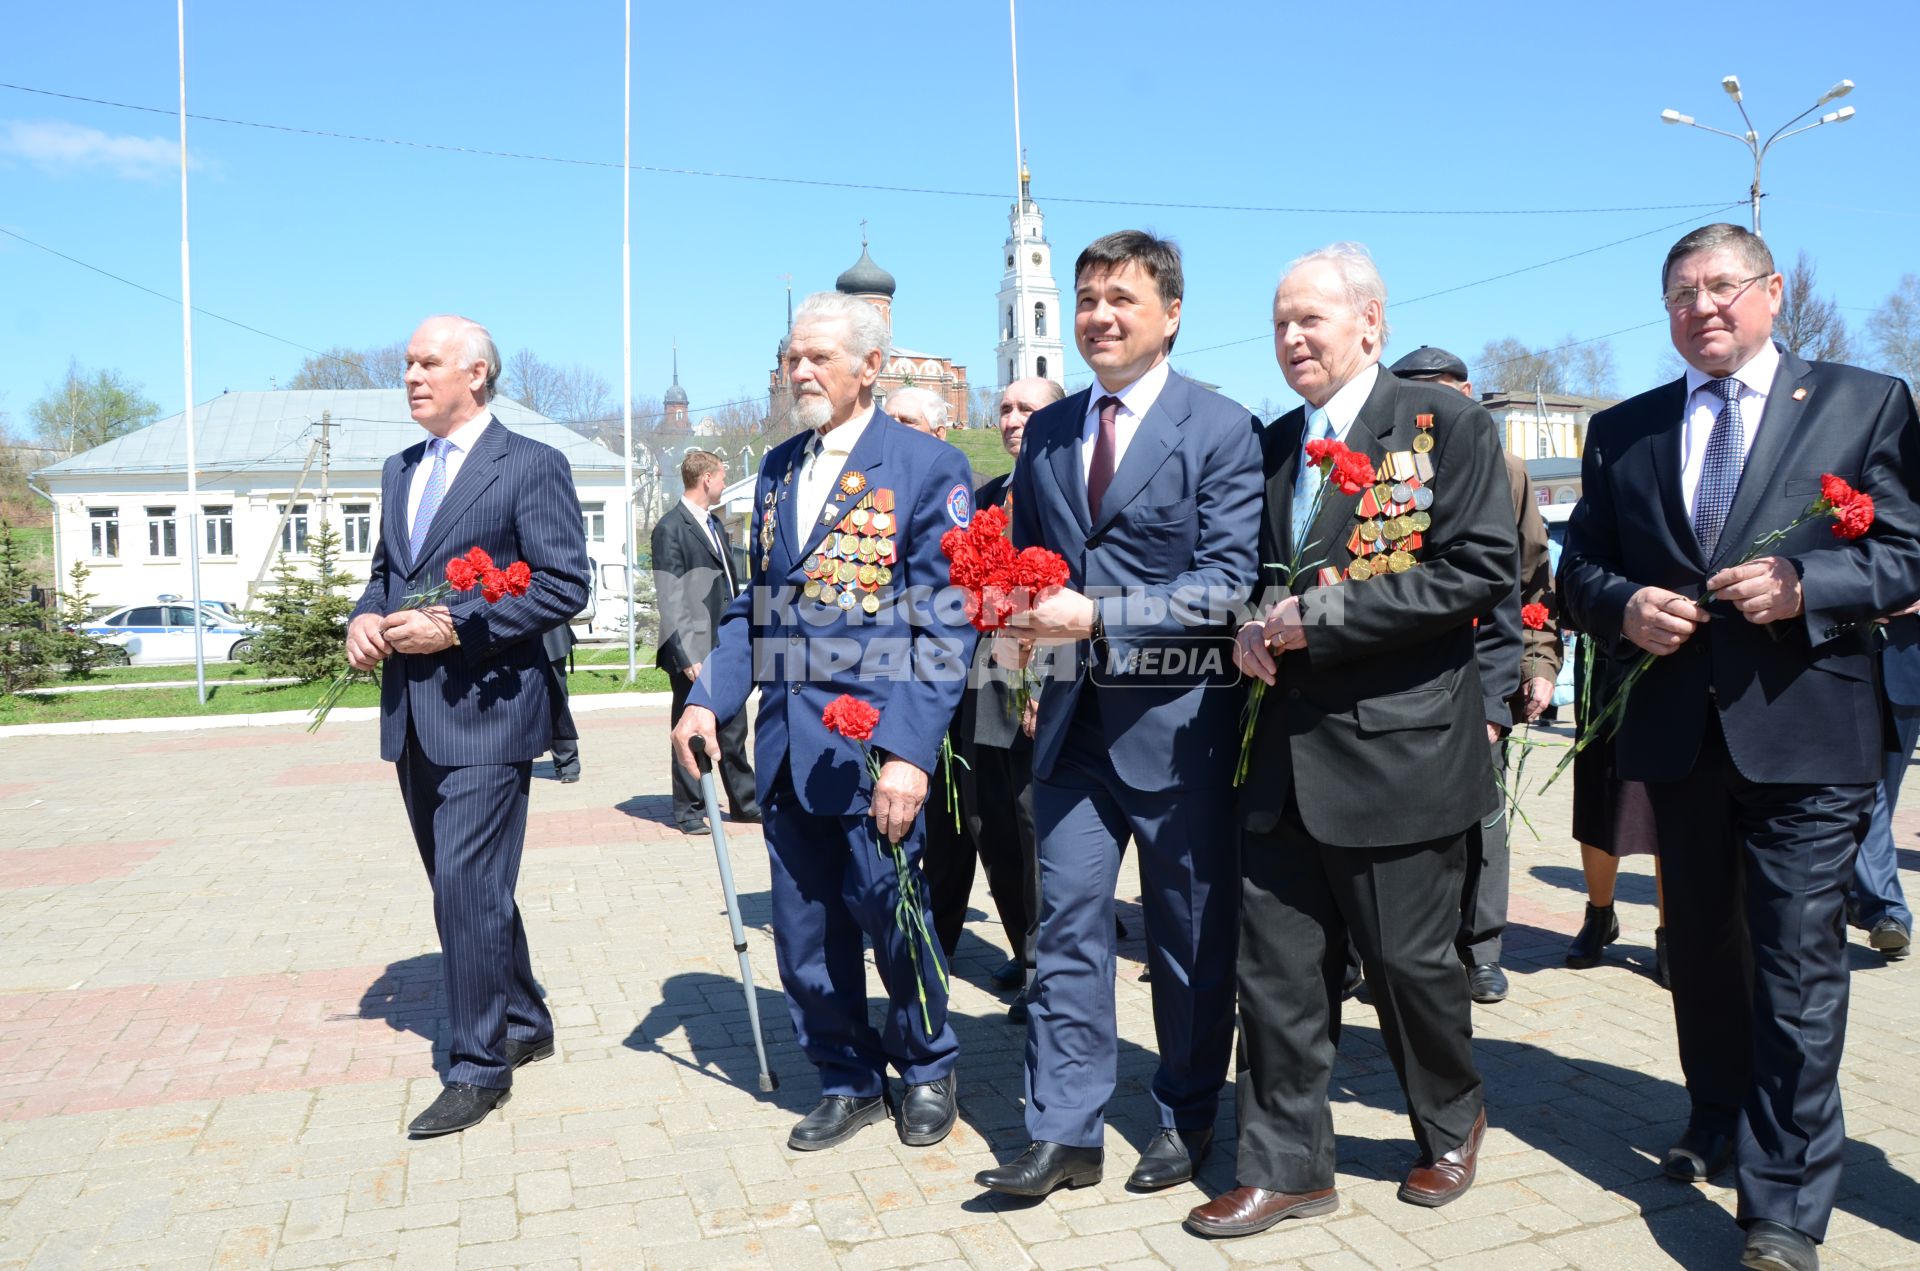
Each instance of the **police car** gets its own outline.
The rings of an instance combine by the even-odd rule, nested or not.
[[[193,606],[169,600],[156,603],[123,607],[83,626],[84,631],[123,651],[130,665],[146,665],[194,661]],[[258,635],[258,628],[218,609],[202,605],[203,649],[208,660],[243,660],[250,650],[252,639]]]

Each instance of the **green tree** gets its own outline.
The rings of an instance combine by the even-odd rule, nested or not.
[[[44,610],[31,596],[32,580],[19,554],[11,523],[0,519],[0,694],[14,694],[43,683],[50,676],[52,664],[59,652],[55,635],[48,630]]]
[[[347,590],[355,580],[337,568],[341,539],[330,522],[324,522],[307,544],[313,573],[305,574],[283,554],[278,557],[274,572],[277,586],[266,595],[259,618],[260,632],[252,642],[246,661],[268,675],[293,677],[303,682],[330,680],[347,669],[344,645],[345,623],[354,603]]]
[[[117,371],[104,368],[90,372],[72,359],[63,380],[27,410],[43,445],[71,454],[87,450],[151,423],[160,408],[143,394],[140,385],[125,380]]]
[[[95,598],[86,585],[91,573],[82,559],[76,559],[69,574],[69,586],[60,599],[59,616],[61,655],[67,665],[69,676],[85,679],[106,659],[112,646],[82,629],[91,619]]]

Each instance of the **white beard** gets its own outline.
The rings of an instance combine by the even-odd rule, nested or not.
[[[824,394],[810,394],[796,397],[793,409],[796,420],[804,427],[810,430],[818,430],[832,419],[832,404]]]

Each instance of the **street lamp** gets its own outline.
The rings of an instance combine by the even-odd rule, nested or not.
[[[1672,109],[1662,110],[1660,117],[1664,123],[1689,126],[1734,139],[1747,147],[1754,160],[1754,172],[1750,192],[1752,228],[1756,236],[1761,233],[1762,166],[1765,155],[1775,142],[1826,124],[1847,122],[1857,113],[1849,106],[1819,116],[1814,122],[1795,128],[1795,124],[1828,103],[1850,93],[1856,85],[1849,79],[1839,80],[1811,106],[1784,124],[1762,144],[1745,108],[1741,86],[1737,75],[1727,75],[1721,82],[1722,88],[1733,100],[1747,126],[1745,134],[1737,134],[1697,122],[1695,118]]]

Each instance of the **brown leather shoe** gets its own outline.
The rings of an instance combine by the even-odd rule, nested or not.
[[[1478,1151],[1487,1126],[1486,1115],[1483,1107],[1465,1142],[1429,1165],[1418,1165],[1410,1172],[1397,1194],[1403,1202],[1427,1207],[1438,1207],[1458,1198],[1470,1187],[1475,1177]]]
[[[1239,1187],[1189,1211],[1185,1225],[1196,1233],[1207,1237],[1226,1238],[1252,1235],[1266,1230],[1287,1218],[1313,1216],[1332,1212],[1339,1206],[1336,1191],[1330,1188],[1298,1194],[1275,1192],[1253,1187]]]

